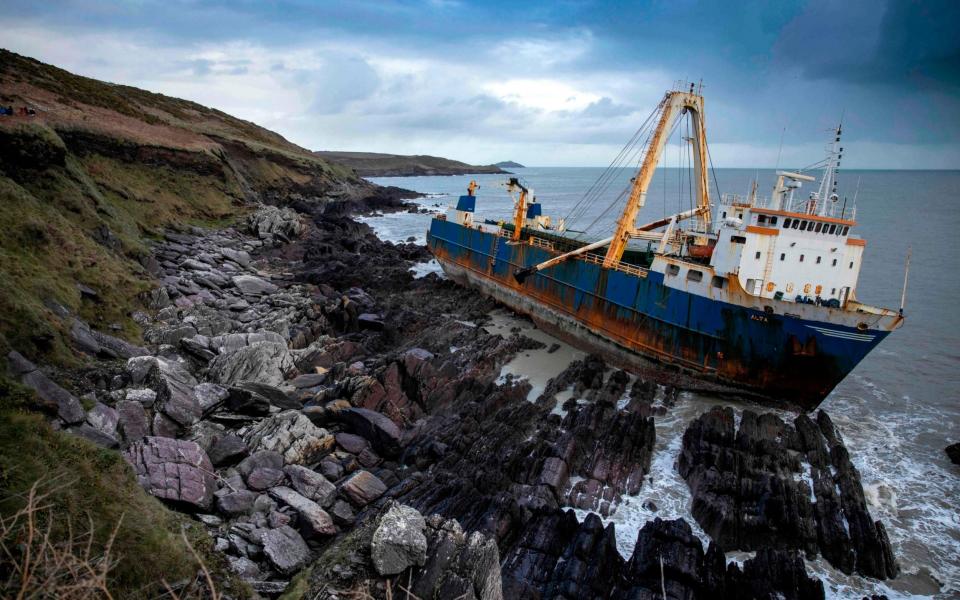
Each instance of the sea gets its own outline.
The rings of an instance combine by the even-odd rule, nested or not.
[[[960,438],[960,246],[960,171],[919,171],[845,170],[838,175],[840,202],[857,211],[854,233],[868,240],[856,295],[864,303],[895,308],[901,305],[907,254],[912,254],[906,288],[905,325],[886,339],[831,393],[821,406],[833,417],[858,468],[872,515],[884,522],[902,571],[895,580],[884,582],[841,574],[820,558],[807,562],[808,570],[823,580],[829,598],[858,598],[871,594],[885,594],[890,598],[960,598],[960,467],[950,463],[943,449]],[[656,418],[657,439],[650,478],[636,497],[625,498],[607,522],[615,522],[620,553],[629,558],[638,530],[650,519],[686,517],[706,545],[709,539],[690,516],[690,492],[675,470],[682,435],[689,421],[716,404],[732,404],[706,395],[686,392],[666,416]],[[624,168],[517,168],[514,175],[531,190],[553,222],[564,216],[569,231],[583,231],[583,239],[599,239],[611,228],[634,172]],[[472,178],[478,182],[477,219],[510,220],[513,202],[504,184],[510,175],[371,178],[374,183],[403,187],[426,194],[416,201],[426,212],[377,215],[363,218],[383,240],[424,242],[430,218],[454,205]],[[690,169],[658,169],[637,222],[649,222],[692,207]],[[771,169],[717,169],[710,172],[711,197],[724,193],[748,194],[755,179],[760,197],[770,195],[776,176]],[[539,386],[567,366],[554,355],[549,361],[531,351],[505,366],[504,371]],[[535,338],[554,341],[526,320],[504,310],[497,313],[488,330],[505,331],[518,326]],[[441,270],[434,260],[413,267],[416,277]],[[562,343],[562,354],[568,362],[583,354]],[[751,553],[728,553],[728,560],[744,561]]]

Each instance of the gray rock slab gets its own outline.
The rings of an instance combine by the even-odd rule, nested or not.
[[[260,540],[263,547],[263,552],[273,567],[282,574],[288,575],[300,570],[310,560],[310,550],[301,536],[292,528],[286,525],[262,532]]]
[[[318,504],[288,487],[278,486],[269,491],[270,496],[282,503],[290,507],[297,512],[301,532],[309,538],[336,534],[336,528],[330,515]]]
[[[411,507],[394,503],[382,517],[372,537],[370,548],[372,561],[378,573],[382,576],[397,575],[412,566],[422,566],[426,564],[427,540],[425,534],[426,524],[422,515]]]
[[[293,488],[302,495],[326,508],[332,505],[336,498],[336,487],[321,474],[301,465],[289,465],[284,468],[284,472],[289,479]]]
[[[239,275],[231,277],[233,283],[245,296],[259,296],[272,294],[277,292],[280,289],[275,285],[259,277],[252,275]]]

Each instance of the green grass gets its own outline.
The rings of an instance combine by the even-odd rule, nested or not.
[[[228,589],[234,596],[247,597],[250,590],[229,575],[222,557],[213,551],[212,542],[201,525],[165,507],[161,502],[145,493],[137,483],[132,470],[117,452],[102,450],[84,440],[52,430],[41,416],[21,410],[33,393],[0,374],[0,464],[0,514],[10,515],[23,506],[26,494],[35,481],[49,482],[46,487],[60,488],[49,497],[54,517],[54,537],[66,537],[68,520],[78,530],[84,530],[89,520],[94,524],[95,548],[101,549],[119,522],[112,554],[120,560],[111,574],[111,591],[117,598],[143,598],[155,596],[162,592],[162,579],[172,583],[193,578],[200,567],[180,535],[183,530],[224,592]]]

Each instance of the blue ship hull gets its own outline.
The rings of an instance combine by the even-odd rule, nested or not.
[[[428,233],[428,246],[448,274],[458,282],[471,285],[516,310],[527,314],[549,331],[591,351],[598,351],[622,366],[646,373],[661,372],[663,379],[675,381],[674,373],[701,383],[686,387],[736,392],[807,410],[814,410],[830,392],[890,331],[850,327],[831,322],[773,313],[694,294],[665,285],[663,273],[651,271],[639,276],[580,260],[570,260],[540,272],[520,283],[512,276],[517,269],[537,264],[557,255],[528,243],[511,244],[498,234],[435,217]],[[654,370],[646,358],[661,364]],[[662,369],[663,364],[675,366],[672,370]]]

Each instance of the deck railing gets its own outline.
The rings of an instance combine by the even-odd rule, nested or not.
[[[646,277],[649,270],[627,263],[617,261],[610,267],[616,270],[638,277]],[[554,242],[539,237],[531,236],[529,240],[530,245],[544,249],[553,252],[557,251]],[[605,257],[599,254],[588,252],[588,253],[577,255],[572,258],[601,266],[604,264]]]

